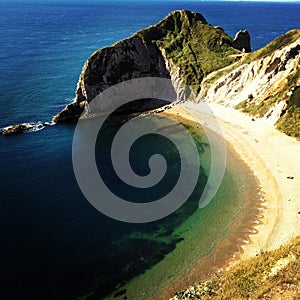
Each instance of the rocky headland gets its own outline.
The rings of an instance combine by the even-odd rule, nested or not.
[[[239,53],[251,51],[249,34],[246,30],[238,32],[234,40],[221,29],[223,28],[210,25],[200,13],[184,10],[171,12],[167,17],[157,24],[142,30],[132,36],[109,47],[97,50],[85,63],[79,78],[75,100],[54,117],[54,122],[61,122],[76,119],[80,116],[87,104],[103,91],[113,85],[131,79],[146,77],[159,77],[171,79],[175,86],[180,82],[187,85],[197,92],[201,89],[200,85],[204,78],[210,73],[233,63],[239,58]],[[152,101],[148,101],[141,110],[151,109],[155,107]]]
[[[120,41],[113,45],[94,52],[84,65],[78,81],[75,99],[54,117],[53,121],[58,123],[78,119],[91,101],[104,90],[118,83],[131,79],[146,77],[160,77],[170,79],[178,87],[179,83],[189,86],[198,95],[195,101],[203,101],[221,104],[239,109],[255,118],[265,118],[280,130],[291,136],[300,138],[299,77],[299,72],[300,29],[290,31],[276,39],[261,49],[251,53],[250,35],[247,30],[240,30],[233,40],[220,26],[211,26],[200,13],[185,10],[172,12],[157,24],[142,30],[130,37]],[[164,104],[148,100],[141,104],[138,108],[139,112],[151,109]],[[137,106],[133,106],[133,110],[137,111]]]
[[[171,79],[178,95],[185,90],[178,90],[179,86],[187,85],[196,93],[195,102],[201,102],[216,103],[236,108],[256,118],[263,118],[288,135],[300,138],[300,106],[299,102],[300,88],[299,69],[300,29],[291,30],[255,52],[251,52],[250,35],[247,30],[242,30],[237,33],[234,39],[227,35],[221,27],[210,25],[200,13],[185,10],[172,12],[157,24],[137,32],[132,36],[118,42],[111,46],[95,51],[88,59],[84,65],[78,81],[75,99],[53,118],[54,123],[59,123],[79,119],[90,102],[103,91],[116,84],[131,79],[146,77],[158,77]],[[121,114],[138,113],[163,106],[164,101],[147,100],[127,107]],[[29,131],[21,124],[16,124],[1,130],[3,134],[9,135]]]

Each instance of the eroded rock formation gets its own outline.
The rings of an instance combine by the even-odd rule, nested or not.
[[[243,52],[247,52],[245,53],[251,52],[250,34],[249,33],[247,30],[240,30],[236,35],[233,41],[232,46],[237,49]]]

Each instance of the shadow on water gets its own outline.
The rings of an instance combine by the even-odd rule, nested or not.
[[[161,220],[149,223],[139,224],[122,223],[117,221],[110,221],[111,225],[110,232],[105,238],[106,249],[101,258],[101,270],[98,274],[94,286],[90,289],[91,293],[86,299],[99,299],[114,291],[117,296],[126,293],[120,287],[136,276],[142,274],[165,257],[169,253],[175,249],[177,243],[183,240],[182,236],[173,233],[177,228],[198,209],[198,202],[206,182],[207,178],[202,168],[196,186],[189,198],[182,206],[173,213]],[[113,167],[110,155],[111,145],[114,137],[121,125],[119,126],[105,126],[100,130],[101,140],[96,146],[96,159],[99,171],[107,186],[118,196],[128,201],[137,202],[147,202],[156,200],[169,193],[176,183],[180,173],[180,161],[178,152],[174,144],[165,137],[152,134],[146,135],[136,141],[133,146],[130,155],[132,167],[136,173],[142,176],[149,173],[148,161],[152,154],[160,153],[167,161],[167,170],[163,179],[156,185],[148,189],[140,189],[129,186],[118,177]],[[194,131],[192,126],[185,125],[195,140],[200,155],[208,147],[199,133]],[[176,125],[169,125],[165,117],[159,122],[164,122],[164,130],[175,132],[179,130]]]

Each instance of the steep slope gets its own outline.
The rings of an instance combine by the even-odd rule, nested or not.
[[[218,274],[214,274],[210,280],[200,283],[184,291],[177,293],[171,300],[204,299],[202,300],[215,299],[262,299],[266,300],[275,299],[299,299],[300,293],[300,236],[278,249],[268,252],[261,251],[257,256],[239,263],[229,270],[219,272]]]
[[[239,62],[221,70],[215,72],[206,78],[201,85],[201,91],[199,99],[202,101],[214,102],[240,109],[244,112],[259,118],[264,118],[274,125],[279,129],[289,135],[300,138],[300,53],[300,29],[293,30],[279,37],[263,48],[255,52],[243,55],[243,58]]]
[[[128,79],[152,76],[167,78],[187,84],[196,91],[200,91],[200,84],[204,77],[210,73],[233,63],[237,58],[233,55],[241,52],[232,46],[242,50],[251,48],[249,39],[245,41],[244,36],[238,35],[234,41],[219,27],[214,27],[208,23],[201,14],[183,10],[170,13],[167,17],[157,24],[140,31],[132,36],[113,45],[96,51],[85,63],[78,82],[75,100],[53,119],[57,122],[78,118],[82,112],[86,104],[101,92],[111,86]]]

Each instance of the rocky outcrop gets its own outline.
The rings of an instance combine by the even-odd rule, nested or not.
[[[94,98],[102,91],[113,85],[130,79],[153,76],[169,78],[169,73],[166,69],[164,58],[162,56],[161,52],[156,45],[143,39],[136,35],[132,37],[119,42],[111,47],[105,48],[94,53],[88,60],[84,66],[78,85],[76,95],[76,102],[88,101],[88,102]]]
[[[54,122],[61,122],[78,118],[88,103],[103,91],[113,85],[131,79],[145,77],[155,77],[170,78],[175,85],[181,82],[190,86],[196,91],[200,91],[200,83],[207,74],[221,67],[231,64],[236,59],[229,55],[239,53],[234,47],[235,43],[220,27],[214,27],[207,23],[204,17],[199,13],[183,10],[170,13],[167,17],[157,24],[140,31],[132,36],[109,47],[101,49],[92,54],[83,67],[77,86],[76,97],[73,103],[69,104],[58,114],[54,118]]]
[[[16,125],[12,125],[7,127],[3,129],[1,133],[8,136],[10,135],[14,135],[22,133],[31,129],[32,127],[31,125],[27,124],[18,124]]]
[[[80,102],[74,101],[73,103],[69,104],[53,118],[53,121],[56,122],[62,122],[76,120],[80,117],[83,112],[85,108],[86,103],[84,101]]]
[[[91,101],[104,90],[116,84],[130,79],[155,76],[155,77],[170,78],[169,72],[166,68],[165,61],[160,51],[156,45],[146,41],[137,35],[121,41],[111,47],[105,48],[95,52],[84,65],[77,87],[75,102],[66,106],[64,110],[54,117],[54,121],[59,122],[79,118],[85,107],[85,105]]]
[[[233,41],[232,46],[233,47],[243,52],[247,52],[245,53],[251,52],[250,34],[249,33],[247,30],[242,30],[237,33]]]
[[[35,123],[25,123],[13,125],[8,126],[0,130],[0,134],[8,136],[13,135],[19,134],[25,132],[32,132],[41,130],[45,128],[45,126],[50,126],[55,125],[51,122],[47,122],[43,123],[42,122],[39,122]]]
[[[55,125],[55,123],[51,121],[52,122],[42,122],[40,121],[36,123],[24,123],[7,126],[7,127],[0,129],[0,134],[7,136],[15,135],[20,134],[26,132],[34,132],[39,131],[43,129],[47,126],[51,126]]]

